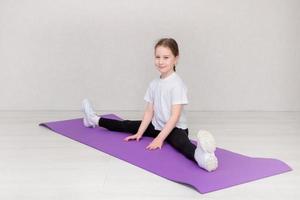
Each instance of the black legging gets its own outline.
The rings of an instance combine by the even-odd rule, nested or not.
[[[189,159],[196,162],[194,155],[196,147],[189,139],[188,136],[188,129],[182,129],[175,127],[166,138],[166,141],[178,151],[188,158]],[[118,120],[103,118],[101,117],[99,121],[99,126],[103,127],[111,131],[126,132],[134,134],[137,133],[138,130],[142,121],[138,120],[139,121],[127,120]],[[155,138],[160,132],[159,130],[155,130],[155,129],[151,122],[142,136],[146,136]]]

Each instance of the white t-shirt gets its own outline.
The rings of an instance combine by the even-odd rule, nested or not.
[[[153,104],[154,110],[154,115],[152,119],[152,123],[156,130],[162,130],[165,125],[170,118],[172,105],[177,104],[181,104],[185,105],[188,104],[187,89],[182,79],[178,76],[176,72],[174,72],[167,77],[163,79],[159,78],[152,80],[147,90],[145,95],[144,100]],[[187,125],[186,114],[183,106],[182,110],[181,115],[176,125],[177,128],[186,129]]]

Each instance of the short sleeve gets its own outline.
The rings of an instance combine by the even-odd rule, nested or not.
[[[152,86],[149,86],[144,97],[144,100],[150,103],[153,103],[153,93],[151,87]]]
[[[172,89],[171,95],[172,101],[172,105],[177,104],[188,104],[187,91],[186,87],[183,85],[181,86],[177,86]]]

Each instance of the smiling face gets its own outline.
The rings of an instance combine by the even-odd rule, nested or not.
[[[155,65],[160,73],[161,73],[161,78],[164,78],[171,74],[174,71],[173,68],[176,64],[178,59],[178,56],[175,57],[170,48],[162,46],[158,46],[155,50]]]

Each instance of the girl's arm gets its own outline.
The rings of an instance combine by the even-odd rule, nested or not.
[[[179,120],[182,108],[182,104],[177,104],[172,106],[171,115],[170,119],[169,119],[164,127],[157,137],[147,146],[147,149],[153,150],[151,149],[161,148],[164,141],[176,125],[176,124],[178,121]]]
[[[133,135],[129,136],[124,139],[126,141],[132,140],[136,140],[139,141],[139,140],[142,136],[150,123],[152,119],[154,113],[153,108],[153,104],[148,102],[145,110],[143,119],[137,133]]]
[[[154,112],[153,109],[153,104],[148,102],[145,110],[142,122],[138,130],[137,134],[142,135],[143,135],[145,131],[150,123],[153,117]]]

